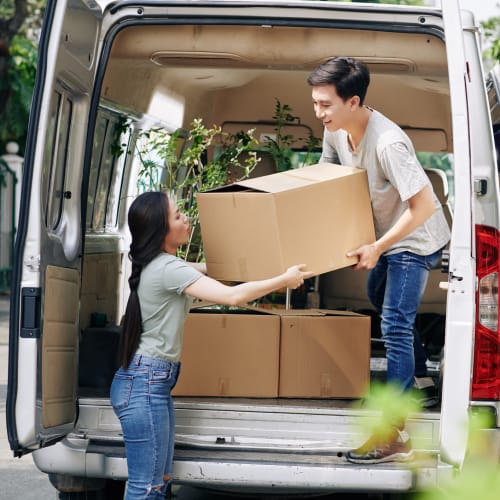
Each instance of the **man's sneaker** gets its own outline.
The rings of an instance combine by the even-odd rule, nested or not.
[[[347,452],[346,457],[349,462],[360,464],[375,464],[394,461],[403,462],[413,459],[413,452],[410,439],[406,431],[395,428],[385,439],[381,439],[377,434],[373,435],[367,442],[357,449]]]
[[[414,377],[414,381],[413,390],[414,397],[421,407],[426,408],[431,408],[435,406],[439,403],[439,398],[438,391],[431,377]]]

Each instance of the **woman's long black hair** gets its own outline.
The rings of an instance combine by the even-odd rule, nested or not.
[[[162,192],[147,192],[138,196],[131,205],[128,214],[128,223],[132,239],[130,247],[129,258],[132,263],[132,271],[129,280],[130,293],[123,322],[123,330],[120,343],[119,360],[122,367],[127,368],[138,347],[142,330],[142,319],[139,298],[137,293],[142,269],[161,253],[165,238],[169,231],[168,218],[168,196]]]

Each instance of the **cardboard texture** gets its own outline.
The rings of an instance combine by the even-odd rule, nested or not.
[[[226,396],[249,397],[278,397],[280,317],[260,312],[234,313],[200,312],[195,310],[188,315],[185,325],[183,347],[181,358],[182,366],[178,382],[172,393],[175,396]]]
[[[181,375],[173,392],[173,396],[278,397],[315,398],[357,398],[363,396],[368,387],[370,378],[370,317],[347,312],[315,310],[264,310],[249,307],[242,311],[225,313],[194,308],[189,315],[185,325]]]
[[[333,311],[321,311],[316,315],[296,314],[292,312],[281,317],[281,338],[279,396],[291,398],[358,398],[365,395],[370,381],[370,317]],[[315,314],[312,310],[308,314]]]
[[[318,274],[355,264],[357,257],[345,257],[348,251],[375,240],[372,214],[366,172],[360,169],[329,164],[320,164],[247,180],[197,195],[201,229],[208,274],[216,279],[232,281],[243,281],[265,279],[281,273],[294,264],[306,264],[308,270]]]

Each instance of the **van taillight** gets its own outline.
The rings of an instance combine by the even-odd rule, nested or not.
[[[476,293],[476,312],[474,358],[474,365],[472,385],[472,399],[479,399],[500,400],[500,337],[498,321],[499,304],[498,297],[498,277],[500,270],[500,236],[498,230],[492,227],[476,225],[476,271],[478,286]]]

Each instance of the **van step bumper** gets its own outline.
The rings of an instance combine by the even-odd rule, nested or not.
[[[239,491],[246,490],[265,493],[274,492],[288,493],[335,492],[405,492],[425,489],[434,486],[451,477],[454,469],[449,465],[441,463],[437,457],[423,455],[406,464],[392,463],[362,466],[349,463],[342,454],[304,454],[221,451],[217,452],[192,449],[178,449],[175,454],[174,475],[179,483],[187,485],[222,489],[228,491]]]
[[[179,484],[231,492],[271,493],[355,492],[397,492],[420,491],[440,484],[453,476],[453,468],[448,464],[442,463],[436,455],[419,454],[409,463],[390,463],[362,466],[348,463],[342,453],[297,453],[221,450],[204,450],[180,447],[175,449],[174,464],[174,481]],[[86,477],[122,479],[128,478],[124,447],[85,440],[65,440],[50,448],[38,450],[34,455],[36,465],[41,471],[81,476],[84,469]]]

